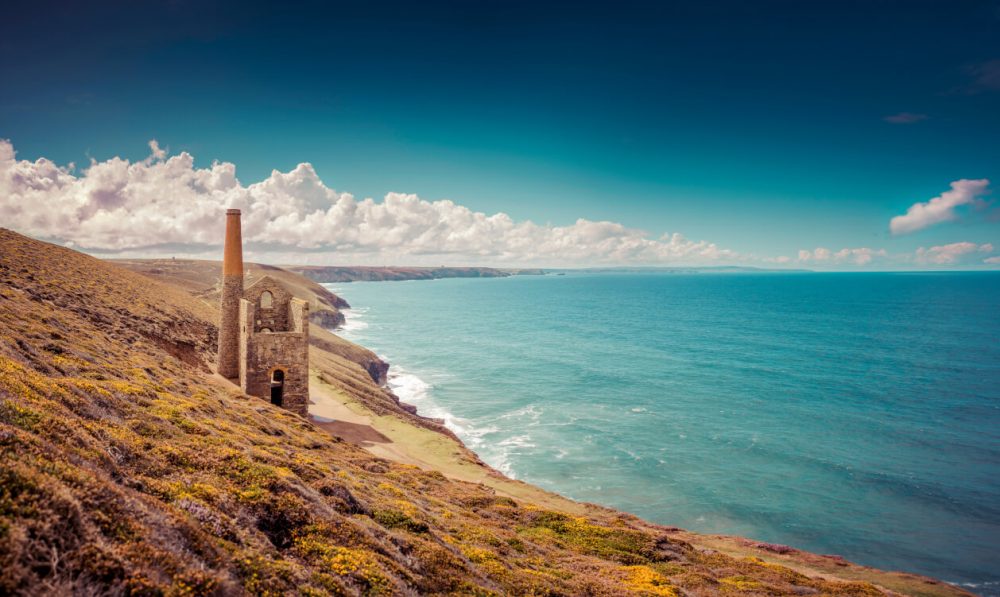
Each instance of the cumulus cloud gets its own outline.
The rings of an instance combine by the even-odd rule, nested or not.
[[[93,161],[78,175],[72,165],[62,167],[43,157],[35,161],[17,160],[12,143],[0,139],[0,210],[4,215],[3,225],[30,235],[60,241],[90,251],[152,255],[181,248],[206,250],[221,243],[224,209],[230,207],[243,209],[243,239],[252,250],[297,258],[327,253],[323,261],[385,263],[392,258],[413,263],[474,262],[478,264],[699,263],[740,260],[740,255],[710,242],[690,240],[678,233],[652,237],[645,232],[613,222],[581,219],[567,226],[538,225],[530,221],[515,221],[504,213],[484,214],[447,200],[427,201],[413,194],[388,193],[380,203],[328,188],[308,162],[288,172],[273,171],[265,181],[243,186],[232,163],[216,162],[205,168],[196,168],[193,157],[185,152],[171,156],[155,141],[150,141],[150,157],[136,163],[116,157],[102,162]]]
[[[892,268],[900,267],[910,269],[915,265],[928,266],[973,265],[981,261],[985,264],[1000,264],[1000,257],[983,257],[994,252],[994,245],[990,243],[957,242],[949,244],[929,247],[921,247],[912,252],[890,253],[884,249],[875,249],[867,247],[847,248],[836,250],[820,247],[810,250],[803,249],[798,252],[797,263],[820,269],[841,266]]]
[[[906,112],[901,112],[896,114],[890,115],[883,118],[884,121],[893,124],[911,124],[925,120],[929,117],[925,114]]]
[[[961,179],[951,183],[951,189],[928,201],[913,204],[904,215],[893,217],[890,222],[890,231],[896,235],[911,233],[939,223],[957,219],[956,208],[964,205],[984,203],[978,198],[987,193],[989,183],[989,179]]]
[[[989,253],[993,251],[993,245],[989,243],[979,244],[969,242],[959,242],[946,245],[934,246],[929,248],[919,247],[915,254],[917,263],[924,264],[945,265],[957,263],[965,257],[978,253]],[[987,259],[986,263],[993,263]]]
[[[798,260],[803,263],[810,262],[821,264],[840,264],[849,263],[860,266],[868,265],[877,257],[887,257],[887,252],[883,249],[874,249],[866,247],[854,248],[845,248],[835,251],[821,247],[811,250],[799,250],[798,255]]]

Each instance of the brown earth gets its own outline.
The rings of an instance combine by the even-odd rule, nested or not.
[[[576,503],[496,474],[437,426],[406,411],[374,381],[363,363],[366,351],[328,334],[333,350],[312,345],[314,413],[343,424],[327,433],[310,422],[245,394],[210,371],[216,333],[214,308],[183,275],[171,285],[92,257],[0,230],[0,595],[81,594],[213,595],[259,594],[648,595],[877,595],[881,594],[964,595],[962,590],[918,576],[872,570],[845,561],[734,538],[699,536],[596,506]]]
[[[313,421],[316,425],[333,435],[353,443],[364,446],[376,443],[392,443],[391,439],[376,430],[370,425],[340,421],[317,421],[314,417]]]

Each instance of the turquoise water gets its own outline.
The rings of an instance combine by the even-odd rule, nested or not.
[[[424,415],[440,417],[490,464],[515,477],[578,499],[614,506],[657,522],[704,532],[737,534],[845,557],[868,565],[924,573],[967,585],[980,594],[1000,594],[1000,275],[989,272],[910,274],[602,275],[598,274],[328,285],[354,305],[342,335],[373,349],[392,363],[390,385]]]

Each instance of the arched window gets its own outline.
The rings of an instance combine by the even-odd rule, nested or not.
[[[272,308],[273,301],[273,297],[272,293],[268,291],[264,291],[260,297],[260,307],[263,309],[268,309]]]
[[[260,332],[263,333],[270,333],[273,331],[269,328],[265,327],[263,328],[261,328]]]

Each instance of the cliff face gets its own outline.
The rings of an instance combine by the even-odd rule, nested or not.
[[[620,513],[583,505],[573,514],[501,496],[485,485],[453,481],[438,472],[392,463],[320,430],[306,420],[247,395],[209,371],[215,337],[214,310],[190,293],[93,258],[0,230],[0,594],[107,594],[182,595],[293,594],[321,595],[510,594],[583,595],[718,595],[739,592],[778,595],[876,595],[884,592],[871,584],[824,579],[755,557],[732,557],[719,550],[694,547],[682,531],[653,525]],[[338,391],[364,396],[405,420],[357,362],[315,347],[315,365]],[[944,586],[927,584],[925,594],[959,594]]]

